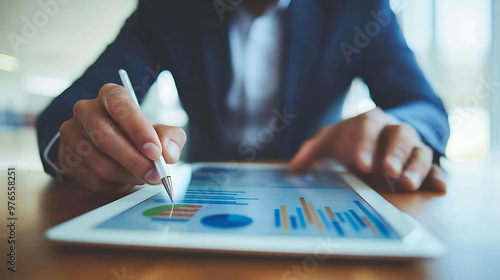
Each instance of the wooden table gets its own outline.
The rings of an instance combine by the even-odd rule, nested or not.
[[[474,279],[500,279],[500,166],[486,161],[472,163],[446,163],[449,174],[448,192],[444,194],[426,192],[410,193],[383,193],[386,199],[421,222],[448,247],[448,254],[442,259],[404,262],[400,261],[350,261],[334,259],[319,262],[317,268],[299,277],[283,277],[285,272],[302,264],[303,258],[256,257],[208,254],[159,252],[68,246],[53,246],[44,237],[45,231],[49,228],[119,198],[124,195],[94,194],[75,188],[67,183],[61,184],[41,172],[18,170],[17,217],[17,273],[8,272],[5,260],[7,252],[5,223],[7,218],[5,186],[1,191],[0,264],[0,279],[159,279],[361,279],[436,279],[451,280]],[[2,171],[0,182],[3,187],[6,181],[6,172]]]

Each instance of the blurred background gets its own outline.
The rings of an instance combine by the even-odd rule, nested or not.
[[[39,158],[35,132],[33,126],[37,116],[51,100],[77,79],[114,38],[125,20],[135,9],[138,0],[98,0],[76,1],[24,0],[14,1],[0,0],[0,167],[11,165],[28,169],[43,169]],[[500,0],[392,0],[390,4],[397,16],[408,43],[428,79],[445,104],[450,116],[451,136],[446,153],[449,158],[457,161],[481,159],[500,145]],[[161,74],[147,96],[143,109],[150,119],[174,125],[185,126],[189,120],[180,106],[177,96],[168,96],[169,91],[162,86]],[[367,111],[374,107],[366,87],[361,80],[354,80],[342,113],[345,118]],[[23,35],[23,27],[34,23],[33,28]],[[169,108],[168,113],[158,113],[160,107]],[[56,3],[51,9],[46,9],[44,3]]]

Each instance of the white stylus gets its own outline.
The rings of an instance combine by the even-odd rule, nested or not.
[[[155,166],[158,172],[165,189],[173,204],[173,188],[170,173],[163,155],[160,155],[160,157],[154,161]],[[119,69],[119,75],[121,80],[124,87],[130,95],[140,109],[140,106],[134,90],[132,86],[131,82],[127,73],[124,69]]]

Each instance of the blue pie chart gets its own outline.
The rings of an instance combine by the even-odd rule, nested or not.
[[[233,214],[215,214],[217,215],[212,215],[202,218],[201,223],[206,226],[217,228],[235,228],[242,227],[248,225],[252,223],[252,219],[246,216]]]

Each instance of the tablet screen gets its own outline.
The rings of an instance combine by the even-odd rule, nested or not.
[[[316,170],[304,175],[293,175],[285,168],[229,168],[211,167],[194,170],[190,182],[186,190],[176,197],[175,205],[171,203],[166,193],[161,192],[96,226],[97,229],[141,230],[146,231],[204,232],[258,235],[284,235],[307,236],[329,235],[345,238],[378,238],[389,239],[400,238],[387,222],[369,205],[338,175],[331,171],[323,170]]]

